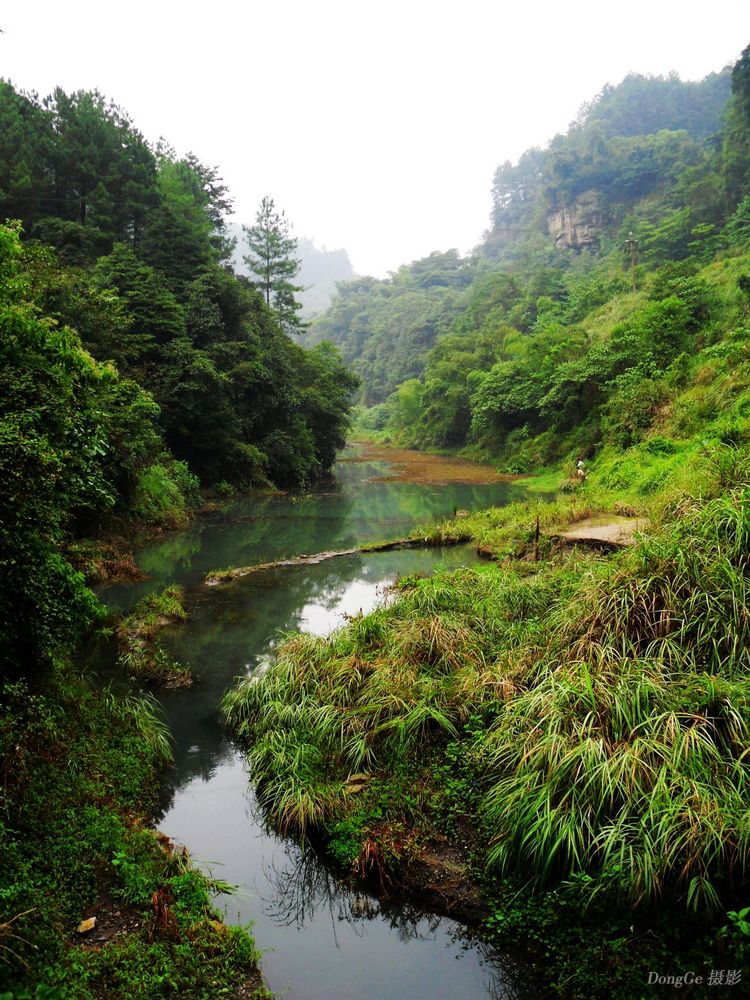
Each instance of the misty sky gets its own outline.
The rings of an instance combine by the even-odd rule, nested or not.
[[[18,1],[0,6],[0,74],[18,87],[45,95],[57,84],[67,90],[97,88],[125,108],[150,141],[164,135],[181,154],[191,149],[207,164],[218,165],[233,194],[238,221],[252,221],[261,196],[269,192],[293,222],[296,234],[313,237],[320,246],[347,248],[356,271],[380,275],[435,249],[471,249],[489,223],[491,177],[496,166],[565,129],[580,107],[608,82],[617,83],[627,72],[666,73],[675,69],[683,78],[697,79],[735,60],[750,39],[750,0],[627,0],[619,3],[583,0],[528,0],[515,3],[429,0],[270,0],[263,2],[132,0],[127,3]]]

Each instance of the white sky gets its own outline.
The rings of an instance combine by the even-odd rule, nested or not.
[[[86,0],[8,0],[0,5],[0,74],[18,87],[45,95],[57,84],[67,90],[96,88],[126,109],[149,140],[163,135],[182,153],[192,150],[207,164],[218,165],[233,194],[238,221],[251,221],[262,196],[268,192],[292,221],[295,232],[330,248],[345,246],[358,273],[382,274],[435,249],[471,249],[488,223],[494,167],[565,129],[583,102],[630,71],[665,74],[674,69],[687,79],[697,79],[735,60],[750,39],[750,0],[516,0],[512,3],[432,0],[262,0],[195,2],[191,0],[130,0],[129,4]]]

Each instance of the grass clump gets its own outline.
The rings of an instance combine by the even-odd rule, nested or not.
[[[470,515],[473,536],[503,557],[499,563],[402,582],[397,600],[325,637],[291,636],[263,678],[244,680],[223,701],[227,721],[245,742],[262,803],[277,826],[296,832],[323,831],[340,861],[361,872],[365,848],[372,854],[399,830],[411,849],[422,835],[464,841],[467,827],[476,867],[483,871],[496,933],[538,931],[538,942],[548,949],[562,947],[562,937],[538,926],[554,896],[606,952],[614,996],[636,996],[635,968],[677,949],[710,962],[719,929],[745,906],[750,890],[750,666],[749,575],[750,557],[750,475],[743,449],[710,443],[694,453],[693,492],[680,485],[680,469],[647,508],[652,527],[634,545],[612,556],[541,546],[539,562],[526,561],[536,515],[544,526],[581,519],[618,498],[595,478],[577,494],[546,506],[534,504]],[[619,962],[602,934],[602,913],[627,913],[629,925],[650,929],[655,941],[624,935]],[[513,885],[534,902],[511,905],[506,898]],[[390,788],[387,807],[378,811],[383,788]],[[677,919],[681,938],[667,928]],[[562,995],[579,996],[568,984]]]
[[[171,585],[159,594],[149,595],[137,604],[133,612],[118,623],[116,631],[120,652],[119,661],[127,670],[130,676],[147,683],[166,688],[178,688],[191,686],[192,678],[189,669],[172,658],[157,639],[158,632],[168,625],[184,621],[188,617],[183,604],[184,594],[179,585]]]
[[[502,674],[492,669],[492,662],[541,627],[542,616],[571,582],[569,569],[525,579],[489,566],[402,584],[401,599],[393,605],[354,620],[325,640],[303,635],[290,638],[263,679],[247,678],[225,697],[224,710],[228,723],[248,744],[255,773],[261,777],[261,794],[280,827],[300,831],[333,815],[345,794],[350,777],[385,760],[395,761],[442,736],[454,736],[473,710],[502,702],[514,686],[512,664]]]

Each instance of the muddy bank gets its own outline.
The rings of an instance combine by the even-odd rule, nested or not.
[[[404,860],[399,870],[393,877],[393,885],[398,892],[426,909],[461,921],[474,931],[479,931],[482,921],[488,916],[489,908],[480,888],[472,874],[468,850],[459,848],[445,842],[433,841],[420,847],[412,857]]]
[[[85,540],[72,543],[67,546],[65,554],[74,569],[83,574],[89,586],[117,583],[136,583],[144,581],[147,577],[137,565],[132,550],[134,544],[122,538],[109,538],[105,540]]]
[[[584,519],[571,526],[553,527],[545,531],[546,535],[556,542],[569,545],[582,545],[606,551],[613,551],[634,545],[637,539],[637,535],[648,528],[650,522],[645,518],[638,518],[615,515],[603,515]]]
[[[469,460],[448,456],[442,456],[365,441],[352,442],[357,445],[358,455],[339,458],[339,463],[358,463],[387,462],[391,467],[387,473],[370,477],[369,482],[406,482],[425,485],[473,484],[480,485],[519,480],[524,477],[500,473],[494,467]]]

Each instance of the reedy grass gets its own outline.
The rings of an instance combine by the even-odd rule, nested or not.
[[[692,908],[712,908],[717,902],[716,884],[732,879],[738,887],[745,882],[748,853],[748,764],[743,755],[748,736],[747,704],[750,685],[694,675],[690,683],[659,674],[649,662],[634,660],[595,666],[580,662],[553,669],[534,687],[510,702],[486,743],[488,769],[499,776],[485,798],[485,818],[494,832],[488,860],[502,869],[530,868],[541,881],[582,871],[601,875],[594,889],[615,885],[634,903],[658,898],[668,889],[680,890]]]
[[[488,859],[502,868],[530,868],[541,880],[578,871],[596,872],[601,878],[594,888],[616,884],[632,902],[653,901],[669,888],[693,908],[712,909],[719,903],[719,889],[742,886],[747,878],[750,790],[747,756],[749,709],[747,569],[750,552],[750,491],[742,487],[707,501],[687,497],[673,506],[662,530],[621,556],[609,576],[584,575],[571,604],[559,603],[548,620],[549,640],[537,653],[532,684],[507,705],[486,741],[488,771],[498,776],[486,796],[485,817],[495,832]]]
[[[247,678],[225,696],[223,708],[227,723],[245,742],[260,794],[274,821],[286,829],[302,831],[331,817],[340,805],[346,781],[352,773],[374,769],[390,759],[399,759],[436,739],[455,735],[477,705],[505,700],[514,683],[490,669],[492,659],[504,649],[518,646],[524,629],[533,630],[543,612],[561,591],[563,572],[524,580],[490,566],[457,572],[458,588],[444,575],[409,583],[396,604],[356,618],[326,639],[298,635],[287,640],[263,678]]]
[[[246,742],[263,803],[276,824],[300,832],[346,815],[351,806],[346,783],[353,773],[383,774],[409,759],[415,763],[460,734],[470,718],[479,728],[471,743],[483,804],[477,818],[486,830],[489,868],[526,873],[540,882],[585,876],[589,894],[613,890],[635,905],[669,896],[693,910],[709,912],[747,888],[750,839],[750,621],[748,595],[750,564],[750,494],[742,461],[735,461],[731,473],[700,470],[698,496],[670,491],[652,509],[653,531],[631,548],[608,559],[578,553],[536,565],[504,563],[402,583],[400,599],[324,638],[291,637],[261,681],[245,680],[224,699],[225,718]],[[491,511],[473,518],[490,532],[513,532],[538,509],[551,524],[564,514],[587,517],[585,497],[574,497],[567,504]]]

